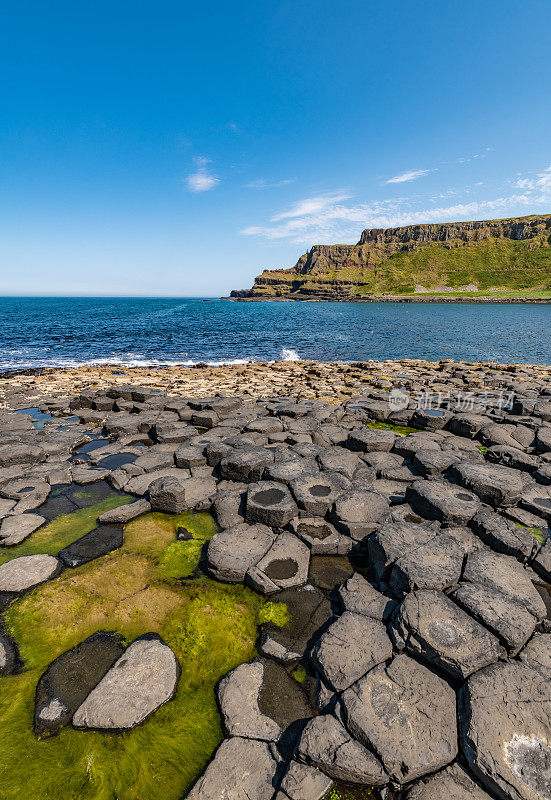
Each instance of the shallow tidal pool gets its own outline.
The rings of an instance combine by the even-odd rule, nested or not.
[[[23,666],[18,674],[0,677],[0,796],[16,800],[182,800],[223,738],[214,689],[220,678],[236,666],[254,657],[258,625],[270,621],[282,626],[288,619],[285,605],[267,601],[244,586],[218,583],[196,571],[204,544],[216,531],[215,521],[207,513],[175,515],[150,513],[124,526],[124,546],[79,568],[65,570],[60,576],[11,603],[2,616],[4,627],[17,643]],[[63,728],[58,735],[40,738],[33,731],[35,689],[41,675],[55,658],[101,629],[120,633],[128,643],[146,632],[157,632],[171,648],[180,662],[181,673],[175,697],[141,725],[126,733],[104,733]],[[97,515],[130,499],[121,495],[59,518],[34,534],[22,545],[0,555],[4,559],[34,552],[55,552],[95,528]],[[194,536],[190,541],[176,541],[177,528],[184,527]]]

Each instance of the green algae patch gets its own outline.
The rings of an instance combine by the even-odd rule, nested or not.
[[[114,495],[93,505],[69,514],[62,515],[38,530],[19,545],[9,548],[5,548],[0,551],[0,564],[24,555],[44,554],[55,555],[63,548],[72,543],[90,531],[97,527],[97,517],[106,512],[120,506],[132,502],[135,498],[125,495]]]
[[[223,736],[214,691],[217,682],[230,670],[254,657],[258,625],[265,619],[284,619],[284,612],[244,586],[222,584],[202,576],[180,581],[180,573],[197,568],[196,542],[202,547],[217,529],[209,514],[170,515],[151,513],[126,524],[122,548],[62,575],[14,602],[5,613],[5,625],[18,644],[25,670],[20,674],[0,678],[0,794],[14,800],[128,800],[181,800],[201,773]],[[53,659],[100,629],[118,631],[128,643],[146,632],[157,632],[173,650],[180,664],[181,674],[175,698],[160,708],[150,719],[133,730],[120,734],[77,731],[67,727],[54,737],[38,739],[33,732],[34,693],[41,674]],[[178,528],[183,526],[195,537],[188,542],[174,542]]]
[[[327,795],[322,800],[375,800],[375,796],[373,792],[370,788],[357,786],[346,784],[336,783]]]
[[[546,530],[542,528],[526,526],[520,523],[515,521],[515,525],[531,534],[539,543],[543,545],[546,541],[548,537],[548,534]]]
[[[405,436],[409,435],[413,433],[419,432],[419,429],[411,427],[391,424],[387,423],[373,421],[368,423],[366,427],[371,429],[384,430],[389,430],[400,435]]]

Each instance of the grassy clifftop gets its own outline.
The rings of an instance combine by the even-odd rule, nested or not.
[[[296,299],[359,299],[363,297],[388,295],[417,296],[436,295],[474,297],[551,297],[551,215],[492,221],[411,226],[384,230],[366,229],[357,245],[315,246],[300,258],[291,270],[266,270],[256,278],[253,288],[245,292],[234,292],[231,296],[255,299],[285,298]]]

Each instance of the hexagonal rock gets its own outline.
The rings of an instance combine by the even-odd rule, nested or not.
[[[468,555],[460,587],[451,596],[469,613],[504,641],[509,650],[514,654],[522,647],[532,634],[537,624],[546,618],[546,610],[544,602],[531,580],[530,575],[515,558],[486,551],[478,551]]]
[[[44,554],[21,556],[0,565],[0,592],[11,592],[18,593],[23,592],[52,578],[59,574],[62,569],[62,562],[53,556]]]
[[[76,728],[121,730],[132,728],[145,720],[161,706],[172,698],[175,692],[180,670],[178,662],[172,650],[156,635],[147,634],[133,642],[113,665],[76,711],[72,721]]]
[[[526,645],[519,655],[520,660],[532,669],[538,672],[547,680],[551,680],[551,633],[546,633],[542,634],[536,634]]]
[[[233,737],[222,742],[213,759],[208,765],[204,773],[187,796],[187,800],[250,800],[272,800],[274,792],[274,781],[277,765],[272,755],[268,744],[260,741],[238,737]]]
[[[132,494],[141,496],[145,494],[153,483],[160,479],[175,478],[179,481],[190,477],[190,471],[173,467],[169,468],[156,469],[150,472],[143,474],[136,475],[128,480],[123,485],[124,491]],[[113,479],[115,472],[110,475],[109,481],[113,484]]]
[[[364,578],[358,573],[354,573],[338,590],[340,601],[344,610],[363,615],[384,622],[390,615],[397,605],[396,601],[385,596],[379,592]]]
[[[281,533],[275,540],[272,546],[256,565],[249,568],[246,575],[246,582],[261,593],[267,594],[304,585],[307,581],[310,559],[310,549],[294,535],[290,533]]]
[[[356,469],[364,464],[361,460],[358,455],[342,447],[336,446],[324,448],[318,457],[319,463],[324,470],[335,472],[339,472],[349,479],[353,479],[352,478]]]
[[[524,561],[536,554],[540,546],[536,538],[527,530],[489,509],[482,509],[475,516],[471,522],[472,529],[481,540],[495,551],[513,556],[518,559]]]
[[[536,437],[536,447],[538,451],[544,453],[551,452],[551,428],[545,428],[541,427],[537,432]]]
[[[459,724],[462,749],[470,767],[485,787],[500,798],[515,800],[551,800],[551,686],[539,674],[523,664],[513,661],[489,666],[471,676],[459,694]]]
[[[282,732],[278,723],[260,711],[258,704],[264,678],[264,666],[262,662],[254,662],[240,665],[223,678],[218,686],[217,693],[225,730],[229,736],[239,736],[270,741],[277,741]]]
[[[262,479],[265,468],[268,464],[273,463],[273,455],[270,451],[260,447],[248,447],[238,449],[226,456],[220,461],[219,468],[221,477],[232,481],[254,482]]]
[[[331,517],[338,530],[350,536],[356,541],[360,541],[375,530],[389,515],[389,505],[386,499],[378,492],[354,488],[339,497],[331,511]]]
[[[418,472],[424,476],[438,474],[446,471],[451,466],[461,459],[458,454],[451,450],[443,451],[432,449],[418,449],[413,458],[413,465]]]
[[[24,478],[4,484],[0,487],[0,496],[6,498],[18,501],[14,513],[18,514],[33,511],[45,502],[50,494],[51,488],[49,484],[42,478]]]
[[[311,477],[300,477],[292,482],[290,488],[299,507],[304,510],[311,516],[324,516],[330,507],[350,486],[350,481],[344,476],[339,473],[322,472]]]
[[[277,537],[269,527],[260,524],[252,525],[242,523],[216,534],[209,540],[207,552],[208,567],[213,576],[219,580],[232,583],[243,582],[248,569],[256,564],[268,551]]]
[[[522,477],[518,470],[507,467],[485,463],[479,464],[468,462],[464,462],[455,466],[452,471],[453,475],[463,487],[473,492],[484,502],[495,507],[504,507],[516,505],[523,491],[524,485]]]
[[[273,527],[280,528],[284,526],[298,514],[298,508],[285,484],[273,481],[262,481],[250,485],[247,492],[246,520],[250,523],[258,522]]]
[[[346,447],[353,451],[367,453],[379,451],[389,452],[392,448],[396,439],[396,434],[390,430],[366,429],[355,431],[350,433],[346,442]]]
[[[444,770],[416,784],[407,790],[404,796],[404,800],[493,800],[490,796],[479,787],[459,764],[455,763]]]
[[[406,499],[422,517],[460,525],[468,523],[480,508],[480,500],[476,495],[450,483],[437,481],[422,480],[415,482],[406,488]]]
[[[5,546],[11,546],[19,544],[23,541],[46,522],[45,518],[39,515],[33,514],[21,514],[4,518],[0,526],[0,545]]]
[[[124,524],[142,515],[151,511],[151,504],[146,500],[142,498],[134,502],[109,510],[98,517],[98,521],[102,524]]]
[[[320,471],[317,462],[312,458],[297,458],[296,460],[282,461],[276,461],[265,468],[264,475],[264,479],[289,484],[298,478],[307,478],[319,474]]]
[[[448,684],[425,667],[405,655],[397,655],[388,667],[382,665],[375,668],[344,692],[341,702],[345,724],[353,736],[377,755],[390,777],[399,783],[409,782],[448,765],[457,755],[456,700],[455,693]]]
[[[464,679],[474,672],[496,661],[505,654],[496,637],[442,593],[435,591],[419,591],[407,595],[392,618],[391,634],[397,648],[408,652],[458,680]]]
[[[521,505],[528,510],[544,518],[551,524],[551,486],[538,485],[529,489],[522,494],[521,501]]]
[[[310,548],[312,555],[345,555],[350,552],[354,544],[350,537],[338,533],[334,526],[322,517],[299,517],[291,521],[290,526],[291,530]]]
[[[156,479],[149,487],[149,499],[152,509],[169,513],[179,513],[192,510],[207,510],[211,505],[216,492],[216,480],[212,478],[201,477],[180,479],[175,477]]]
[[[402,556],[415,551],[419,547],[432,540],[436,535],[436,531],[420,525],[399,522],[395,523],[389,523],[380,527],[367,541],[370,564],[377,581],[383,580],[389,575],[392,565]]]
[[[457,583],[461,575],[465,551],[463,545],[452,536],[448,536],[445,531],[401,557],[393,565],[389,582],[392,591],[398,595],[418,589],[426,589],[443,590]]]
[[[280,791],[276,796],[275,800],[316,800],[321,800],[326,797],[333,785],[333,781],[329,777],[310,765],[305,764],[292,760],[280,784]]]
[[[374,667],[392,656],[392,644],[382,623],[372,618],[346,611],[342,616],[337,618],[314,645],[311,654],[311,660],[327,682],[338,692],[343,691]]]
[[[335,780],[373,786],[384,786],[388,779],[378,759],[361,744],[353,739],[345,728],[334,716],[328,714],[315,717],[308,722],[303,731],[297,746],[296,755],[298,759],[318,768]]]
[[[45,458],[46,454],[42,448],[38,446],[22,444],[8,444],[0,446],[0,467],[8,467],[14,465],[42,462]]]

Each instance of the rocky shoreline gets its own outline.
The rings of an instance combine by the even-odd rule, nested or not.
[[[256,658],[233,669],[216,687],[225,738],[188,797],[193,800],[319,800],[359,790],[380,800],[468,800],[549,800],[551,793],[551,366],[401,360],[350,364],[299,362],[166,369],[91,367],[12,375],[0,381],[0,554],[33,541],[47,522],[55,496],[62,505],[76,496],[66,487],[107,485],[133,499],[100,515],[97,528],[54,554],[21,555],[0,564],[0,607],[6,614],[14,601],[41,586],[53,584],[79,565],[110,557],[123,546],[126,525],[148,513],[211,512],[218,531],[200,542],[199,572],[225,584],[244,584],[258,595],[286,605],[288,620],[261,624]],[[101,630],[54,661],[36,689],[35,726],[70,725],[79,730],[130,730],[172,702],[180,678],[178,658],[162,638],[145,630],[131,644]],[[16,674],[26,667],[11,632],[0,625],[0,674]],[[59,672],[81,669],[86,651],[94,652],[95,670],[84,677],[77,696],[64,697]],[[179,528],[178,537],[193,539],[193,535]]]
[[[220,299],[229,299],[235,302],[336,302],[359,303],[445,303],[504,304],[551,304],[551,298],[497,298],[488,296],[474,297],[453,297],[424,295],[410,296],[397,295],[393,296],[344,296],[338,293],[333,295],[321,293],[314,296],[305,294],[284,294],[277,296],[259,296],[253,297],[241,296],[236,292],[231,296]]]

